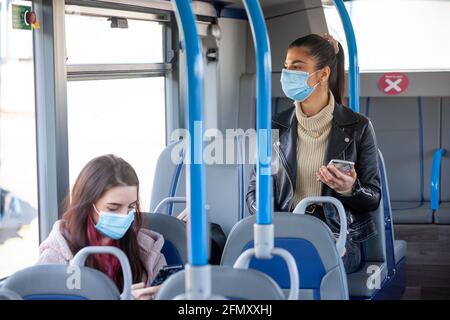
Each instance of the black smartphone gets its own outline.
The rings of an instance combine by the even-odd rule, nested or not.
[[[184,269],[184,265],[167,265],[169,266],[165,266],[160,269],[157,275],[150,285],[151,286],[157,286],[161,284],[168,278],[172,275]]]

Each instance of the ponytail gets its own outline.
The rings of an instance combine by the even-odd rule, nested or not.
[[[331,73],[331,77],[329,81],[329,87],[334,96],[336,102],[342,105],[344,101],[345,83],[345,57],[344,53],[343,48],[339,42],[338,45],[339,49],[336,55],[336,62],[334,70],[332,69]],[[334,77],[333,75],[334,72]]]

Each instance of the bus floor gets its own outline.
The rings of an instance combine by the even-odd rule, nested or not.
[[[407,300],[442,300],[450,299],[450,225],[395,225],[395,238],[407,241],[406,289],[402,299]]]

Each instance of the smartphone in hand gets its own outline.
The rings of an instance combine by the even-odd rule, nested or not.
[[[355,164],[354,162],[336,159],[332,159],[329,164],[333,164],[341,173],[347,174],[353,169]]]
[[[167,265],[169,266],[165,266],[160,269],[157,275],[150,285],[151,286],[157,286],[161,284],[168,278],[173,274],[184,269],[184,265]]]

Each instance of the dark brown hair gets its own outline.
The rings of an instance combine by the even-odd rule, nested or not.
[[[338,43],[339,50],[336,55],[333,45],[328,42],[324,37],[316,34],[311,34],[297,39],[290,44],[288,48],[297,47],[302,47],[307,49],[309,53],[314,59],[316,62],[316,68],[319,70],[327,66],[331,69],[330,78],[329,76],[328,83],[329,87],[333,94],[336,102],[342,105],[344,100],[345,80],[345,75],[344,66],[345,58],[342,46]]]
[[[82,170],[75,182],[71,194],[66,197],[65,204],[66,210],[62,218],[61,227],[61,232],[66,239],[71,250],[74,255],[80,250],[89,245],[87,233],[87,227],[88,219],[93,211],[93,204],[105,194],[109,190],[114,187],[121,186],[136,186],[138,191],[138,199],[136,205],[135,219],[133,223],[122,239],[118,240],[119,248],[125,253],[129,260],[133,277],[133,283],[141,282],[144,276],[147,277],[147,273],[140,257],[140,249],[137,239],[137,235],[142,223],[142,220],[139,201],[139,181],[135,171],[130,164],[121,158],[110,154],[98,157],[88,162]],[[94,268],[99,269],[98,265],[92,256],[87,259],[86,265]],[[119,278],[122,282],[122,275],[120,272]]]

